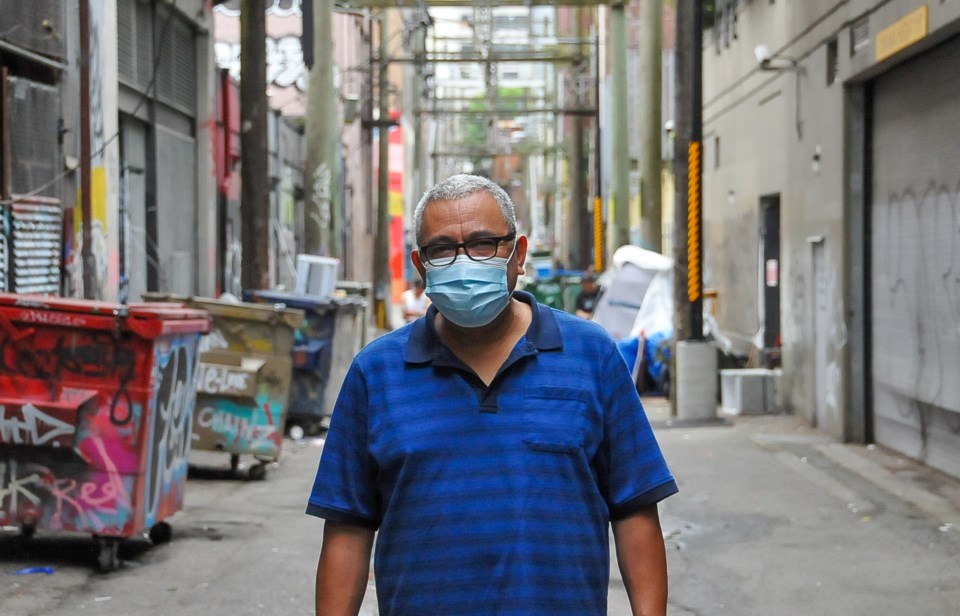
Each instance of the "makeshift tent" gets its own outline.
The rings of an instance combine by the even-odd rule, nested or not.
[[[592,319],[606,329],[618,343],[625,360],[630,368],[638,385],[643,384],[639,372],[644,363],[651,380],[663,391],[668,377],[666,363],[669,357],[669,341],[673,334],[673,260],[658,253],[629,245],[620,248],[614,254],[612,267],[601,275],[598,281],[603,290]]]

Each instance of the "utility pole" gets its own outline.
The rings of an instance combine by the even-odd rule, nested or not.
[[[577,269],[586,268],[591,260],[590,248],[592,241],[590,230],[592,226],[588,205],[589,191],[587,184],[588,172],[588,163],[585,156],[585,116],[577,114],[562,116],[569,119],[568,125],[572,124],[572,139],[567,140],[569,166],[570,190],[565,224],[566,230],[566,261],[570,268]],[[590,64],[587,57],[573,66],[569,77],[575,81],[572,88],[577,94],[575,102],[578,108],[584,108],[586,104],[584,83],[580,76],[588,73]],[[583,40],[586,35],[585,8],[577,7],[574,11],[576,18],[575,34],[581,58],[584,50]]]
[[[662,0],[641,0],[640,81],[646,100],[641,100],[640,115],[641,147],[640,157],[641,181],[640,191],[641,201],[641,243],[644,248],[658,252],[662,252],[662,215],[661,192],[662,149],[661,145],[662,125]]]
[[[688,146],[690,142],[692,121],[692,49],[694,44],[693,13],[690,9],[689,0],[678,0],[676,11],[676,94],[674,152],[673,168],[674,172],[675,192],[673,253],[674,263],[674,330],[677,341],[690,338],[690,312],[687,294],[687,225]]]
[[[678,152],[686,152],[686,157],[677,156],[676,167],[685,166],[686,190],[678,192],[677,211],[677,239],[683,236],[681,229],[686,231],[686,268],[675,267],[675,295],[677,315],[688,310],[689,324],[681,338],[682,317],[675,315],[677,338],[675,367],[672,372],[672,402],[676,414],[680,419],[708,420],[716,418],[717,394],[717,350],[703,339],[702,314],[701,186],[702,172],[702,0],[680,0],[677,7],[678,27],[678,134],[685,149],[678,148]],[[675,241],[675,250],[679,252],[682,241]],[[687,275],[685,282],[679,273],[684,271]],[[676,183],[682,187],[679,176]]]
[[[612,162],[613,192],[613,219],[609,232],[609,254],[613,254],[619,247],[628,244],[630,240],[629,235],[630,219],[629,215],[630,199],[629,181],[630,161],[627,109],[627,73],[626,24],[625,7],[622,2],[615,2],[610,9],[610,19],[611,41],[610,45],[611,71],[610,81],[611,87],[611,118],[610,129],[613,149]]]
[[[377,122],[379,139],[379,153],[377,203],[377,220],[374,256],[374,302],[377,327],[382,331],[391,329],[388,311],[388,303],[390,299],[389,238],[389,129],[390,123],[389,112],[388,71],[388,30],[387,13],[385,9],[380,11],[379,46],[378,62],[379,72],[379,117]]]
[[[599,10],[597,22],[594,26],[596,33],[594,40],[594,61],[595,67],[594,82],[595,90],[594,94],[595,114],[594,123],[595,141],[594,172],[595,190],[593,206],[593,254],[594,258],[593,267],[595,272],[603,272],[605,264],[604,251],[605,236],[603,224],[602,173],[602,165],[601,94],[601,44]]]
[[[244,291],[269,287],[268,249],[270,228],[268,215],[269,209],[267,139],[266,54],[265,8],[263,0],[241,0],[240,20],[241,55],[240,111],[241,119],[241,230],[242,252],[241,280]]]
[[[79,0],[80,60],[80,114],[81,118],[79,132],[80,150],[80,173],[82,225],[82,243],[81,254],[83,293],[84,299],[98,299],[100,290],[96,288],[95,263],[92,248],[92,146],[90,116],[90,39],[89,0]]]
[[[694,34],[691,40],[691,81],[690,108],[691,118],[687,151],[688,157],[687,198],[687,297],[690,307],[690,340],[703,340],[702,255],[702,115],[702,50],[703,28],[702,24],[703,4],[700,0],[693,3],[692,29]]]
[[[309,19],[311,32],[312,54],[310,70],[306,117],[306,163],[305,176],[310,179],[305,184],[307,210],[304,222],[304,248],[308,254],[325,254],[343,259],[342,241],[343,221],[339,204],[337,150],[338,132],[336,94],[333,78],[333,54],[332,31],[333,0],[304,0],[304,21]]]
[[[426,64],[426,37],[428,14],[425,8],[417,16],[423,22],[418,25],[414,37],[414,54],[416,61],[416,67],[414,81],[414,147],[413,176],[414,188],[413,192],[418,198],[426,192],[425,145],[423,131],[423,104],[428,95],[427,84],[425,76]]]

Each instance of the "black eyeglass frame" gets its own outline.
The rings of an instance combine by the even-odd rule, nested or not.
[[[446,267],[452,264],[462,249],[464,254],[471,260],[477,262],[481,262],[489,260],[496,257],[501,243],[515,241],[517,236],[515,232],[503,236],[485,237],[474,238],[460,243],[437,243],[419,247],[418,251],[423,262],[434,267]],[[493,252],[490,256],[477,258],[471,255],[468,246],[480,242],[488,242],[495,240],[496,244]],[[435,264],[424,252],[441,247],[449,249],[453,249],[453,255],[450,259],[449,263]]]

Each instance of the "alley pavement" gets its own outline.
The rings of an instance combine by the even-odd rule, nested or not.
[[[666,458],[678,482],[680,493],[662,503],[660,509],[670,572],[670,615],[944,615],[960,615],[960,482],[879,447],[841,444],[816,432],[792,415],[741,417],[718,416],[717,422],[684,423],[670,418],[668,402],[653,398],[644,403]],[[624,603],[616,603],[616,579],[611,580],[611,614],[629,614]]]
[[[723,417],[711,422],[683,423],[670,417],[668,401],[647,397],[644,404],[681,491],[660,504],[670,575],[669,616],[826,616],[960,615],[960,482],[880,448],[841,444],[818,433],[793,416]],[[58,614],[228,616],[283,613],[307,616],[313,613],[313,584],[323,522],[303,513],[322,448],[322,438],[285,443],[282,455],[263,482],[229,478],[224,455],[196,451],[190,460],[213,469],[192,474],[187,484],[185,509],[171,518],[175,536],[169,544],[151,546],[143,540],[131,540],[121,547],[122,568],[109,574],[96,574],[91,566],[92,542],[88,537],[41,533],[27,543],[18,540],[15,529],[0,530],[0,614]],[[612,554],[608,614],[628,616],[631,610]],[[362,616],[378,615],[372,575],[361,612]],[[50,575],[12,575],[26,568],[50,568]]]

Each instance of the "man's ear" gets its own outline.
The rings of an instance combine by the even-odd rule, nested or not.
[[[426,272],[419,255],[419,250],[412,250],[410,254],[411,261],[418,272],[422,280],[426,283]]]
[[[525,268],[524,268],[528,245],[528,241],[526,235],[518,235],[516,242],[516,247],[515,254],[517,259],[518,275],[525,275]]]

